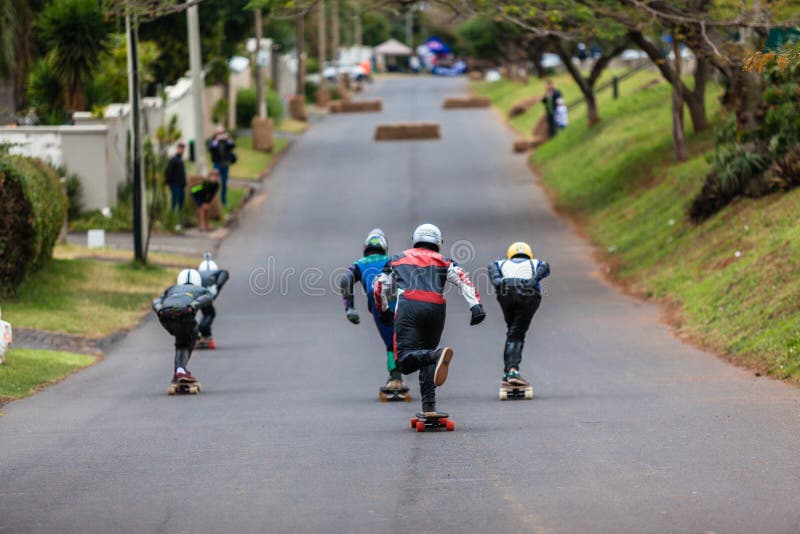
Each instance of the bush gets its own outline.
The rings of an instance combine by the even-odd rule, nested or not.
[[[56,170],[40,160],[15,156],[2,155],[0,159],[0,204],[3,208],[0,212],[0,294],[11,295],[28,274],[42,267],[51,256],[53,247],[66,218],[67,200]]]
[[[228,119],[228,100],[224,98],[217,100],[212,110],[212,119],[215,124],[223,124],[227,125]]]
[[[317,99],[316,93],[320,85],[312,81],[306,80],[304,84],[304,91],[306,102],[312,103],[316,103]]]
[[[83,210],[82,193],[82,188],[80,180],[78,176],[74,174],[69,174],[64,179],[65,186],[68,204],[67,212],[67,216],[69,220],[79,217]]]
[[[268,115],[275,123],[279,123],[282,119],[285,113],[283,100],[278,93],[271,89],[266,92],[267,110]]]
[[[305,62],[305,70],[307,74],[314,74],[318,73],[320,69],[319,66],[319,60],[315,57],[308,57]]]
[[[237,124],[240,127],[248,127],[256,113],[256,93],[254,88],[242,88],[237,91],[236,98],[236,112]]]
[[[237,91],[236,111],[237,123],[240,127],[249,127],[253,118],[256,114],[256,94],[255,89],[249,88],[244,88]],[[272,118],[275,122],[279,122],[284,116],[284,109],[283,102],[279,95],[273,90],[267,90],[265,96],[268,117]]]

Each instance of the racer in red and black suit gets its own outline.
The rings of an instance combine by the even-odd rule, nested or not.
[[[454,352],[450,347],[438,348],[445,322],[445,301],[443,294],[447,282],[456,285],[470,306],[472,326],[480,323],[485,317],[478,292],[464,271],[453,262],[440,254],[439,249],[442,243],[441,233],[435,225],[425,224],[417,228],[412,236],[413,248],[393,257],[375,281],[373,287],[374,299],[379,308],[383,322],[394,322],[394,351],[398,369],[405,375],[418,371],[423,413],[436,413],[435,388],[445,383],[449,364]],[[396,299],[397,304],[393,315],[388,303]]]

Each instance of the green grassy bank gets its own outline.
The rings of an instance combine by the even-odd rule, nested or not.
[[[800,258],[800,225],[797,208],[800,204],[800,190],[753,200],[739,200],[701,225],[692,225],[685,214],[692,197],[700,188],[709,167],[705,155],[712,145],[713,132],[690,135],[691,158],[677,165],[672,155],[670,89],[667,84],[650,82],[659,77],[653,71],[637,74],[622,84],[621,98],[613,101],[607,92],[598,98],[602,122],[588,129],[583,106],[570,112],[570,126],[531,155],[532,164],[537,169],[559,208],[577,220],[591,240],[596,244],[613,277],[635,293],[669,304],[670,318],[682,335],[737,362],[800,383],[800,279],[795,274]],[[511,82],[475,83],[474,92],[490,96],[500,110],[505,112],[517,100],[543,91],[541,81],[527,86]],[[513,127],[532,125],[542,112],[540,105],[512,122]],[[709,112],[713,122],[719,122],[716,88],[708,94]],[[565,92],[577,89],[563,76],[555,79]]]
[[[47,350],[11,349],[6,355],[6,359],[0,367],[0,403],[24,397],[33,393],[45,385],[58,381],[73,372],[89,365],[96,360],[93,356],[64,352]]]

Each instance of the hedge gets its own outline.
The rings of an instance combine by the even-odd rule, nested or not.
[[[52,255],[52,250],[66,219],[67,209],[67,198],[57,173],[52,167],[40,160],[18,156],[0,155],[0,231],[0,294],[10,295],[28,274],[42,267]]]
[[[242,88],[237,91],[236,98],[236,110],[237,124],[239,128],[249,128],[252,120],[257,111],[256,106],[256,96],[255,89],[251,88]],[[284,112],[284,107],[283,102],[279,95],[273,90],[267,90],[265,93],[265,99],[267,103],[267,116],[277,123],[283,118]]]

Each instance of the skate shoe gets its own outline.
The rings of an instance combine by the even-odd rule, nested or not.
[[[188,371],[184,373],[175,373],[173,381],[177,383],[193,383],[197,381],[195,377],[193,376]]]
[[[509,384],[516,387],[525,387],[529,385],[528,381],[522,378],[517,370],[512,370],[507,373],[504,377],[504,381]]]
[[[208,349],[213,350],[216,348],[215,339],[214,341],[213,337],[209,337],[208,340],[208,346],[207,344]]]
[[[446,382],[449,364],[453,356],[454,352],[452,348],[446,347],[438,350],[438,359],[435,370],[434,379],[434,384],[437,386],[441,386]]]

